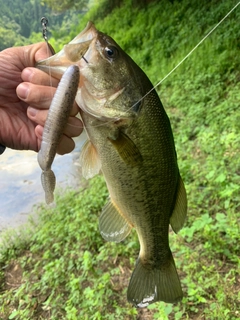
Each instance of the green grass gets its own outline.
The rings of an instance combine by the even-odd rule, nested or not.
[[[121,244],[120,249],[112,244],[105,244],[98,231],[98,215],[105,202],[107,195],[105,184],[101,177],[92,180],[90,189],[78,191],[70,191],[65,195],[57,198],[56,207],[50,209],[43,205],[39,210],[39,221],[27,229],[30,233],[26,242],[19,243],[17,234],[10,250],[9,249],[9,236],[2,247],[0,260],[3,272],[9,263],[11,265],[1,275],[3,285],[0,300],[0,318],[9,319],[97,319],[105,318],[113,320],[118,313],[120,319],[125,319],[125,315],[136,314],[136,311],[128,306],[124,316],[122,316],[120,306],[126,306],[125,295],[126,287],[119,282],[123,272],[129,273],[128,269],[134,260],[128,258],[134,246],[137,252],[136,241]],[[18,282],[20,279],[21,285],[15,280],[18,269]],[[126,248],[127,253],[120,257]],[[106,309],[110,313],[105,315]],[[10,289],[12,283],[13,290]]]
[[[171,121],[174,134],[180,170],[188,192],[188,219],[184,228],[176,236],[170,232],[170,241],[184,291],[183,301],[175,305],[158,302],[141,312],[134,309],[126,302],[126,291],[130,275],[139,251],[139,246],[135,231],[121,244],[104,243],[98,231],[98,216],[107,196],[104,181],[100,177],[93,180],[88,190],[72,191],[58,197],[56,208],[41,207],[38,211],[39,223],[17,236],[9,235],[1,251],[1,270],[0,319],[58,319],[222,319],[230,320],[240,318],[240,300],[240,246],[239,242],[240,226],[240,164],[239,160],[240,138],[240,89],[239,30],[240,6],[178,69],[161,84],[158,91]],[[194,3],[189,0],[171,2],[164,0],[150,4],[143,10],[137,7],[133,9],[131,1],[124,1],[124,6],[112,11],[110,15],[103,19],[100,12],[93,8],[78,26],[74,26],[71,34],[53,42],[54,46],[61,46],[80,31],[88,19],[93,20],[99,29],[111,35],[133,58],[144,69],[154,84],[162,79],[236,3],[236,1],[198,1]]]

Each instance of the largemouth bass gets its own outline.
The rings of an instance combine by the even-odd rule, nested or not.
[[[41,145],[38,154],[38,163],[42,170],[41,179],[43,188],[45,192],[45,200],[47,204],[48,204],[54,201],[54,195],[53,193],[55,188],[56,180],[54,172],[51,169],[52,164],[56,154],[58,146],[72,108],[78,88],[79,80],[79,69],[76,65],[71,65],[65,72],[60,82],[56,91],[49,109],[48,115],[46,121],[43,132]]]
[[[104,175],[110,196],[109,201],[103,209],[99,221],[100,232],[105,240],[118,242],[124,240],[130,232],[132,227],[136,229],[140,244],[140,253],[130,280],[127,295],[128,300],[137,307],[144,307],[151,303],[160,300],[171,303],[179,301],[183,295],[179,279],[172,254],[169,246],[168,233],[170,224],[176,233],[183,227],[187,209],[187,202],[185,188],[179,173],[173,135],[168,117],[155,90],[147,94],[153,87],[147,76],[119,46],[112,38],[98,31],[91,22],[86,28],[57,54],[39,63],[38,67],[47,72],[51,71],[52,76],[60,78],[69,65],[74,64],[80,68],[80,82],[77,94],[76,101],[81,109],[80,113],[89,139],[82,151],[80,160],[82,165],[83,175],[88,179],[101,171]]]

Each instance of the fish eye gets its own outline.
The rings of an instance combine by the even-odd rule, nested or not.
[[[112,46],[107,46],[109,47],[105,47],[105,55],[107,58],[114,59],[117,57],[118,53],[118,51],[116,47]]]

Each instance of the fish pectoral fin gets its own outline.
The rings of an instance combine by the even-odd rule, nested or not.
[[[127,135],[120,131],[118,136],[116,140],[111,138],[107,138],[112,144],[117,151],[120,156],[126,164],[133,166],[135,166],[141,163],[142,161],[142,156],[136,145],[134,143]]]
[[[85,179],[87,179],[91,178],[97,174],[98,174],[101,168],[101,162],[99,158],[96,150],[93,144],[88,140],[87,140],[82,149],[80,156],[80,164],[82,167],[82,174]]]
[[[117,207],[113,204],[111,200],[105,205],[105,206],[102,211],[102,213],[99,219],[99,226],[100,232],[102,236],[106,241],[119,242],[123,240],[127,237],[130,232],[132,227],[131,226],[125,218],[120,212]]]
[[[184,184],[180,175],[179,176],[178,187],[177,189],[175,205],[174,209],[170,218],[170,223],[173,230],[176,234],[183,226],[186,218],[187,212],[187,199],[186,192]]]

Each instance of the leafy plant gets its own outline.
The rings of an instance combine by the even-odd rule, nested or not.
[[[126,302],[126,288],[140,248],[134,231],[122,244],[103,243],[98,231],[98,216],[107,196],[105,185],[101,177],[91,181],[89,189],[60,194],[55,208],[42,207],[38,209],[39,222],[22,234],[8,235],[1,250],[0,260],[1,272],[0,318],[25,319],[143,319],[148,316],[152,319],[222,319],[231,320],[239,318],[240,301],[239,288],[240,249],[239,240],[240,223],[239,206],[240,199],[239,192],[240,165],[239,161],[240,127],[239,43],[240,31],[237,22],[240,17],[240,12],[237,8],[221,25],[183,64],[162,83],[158,90],[172,124],[180,169],[188,193],[188,218],[184,227],[177,236],[170,231],[170,240],[185,296],[180,304],[171,305],[161,302],[153,304],[146,310],[136,310]],[[92,7],[78,24],[59,32],[60,38],[53,41],[59,49],[83,29],[88,20],[93,20],[98,29],[111,35],[145,71],[154,83],[162,79],[213,27],[237,2],[230,0],[193,2],[189,0],[150,2],[143,10],[127,0],[118,8],[112,8],[110,16],[98,15],[98,7]],[[16,276],[15,267],[21,274],[21,281],[8,286],[9,274]]]

